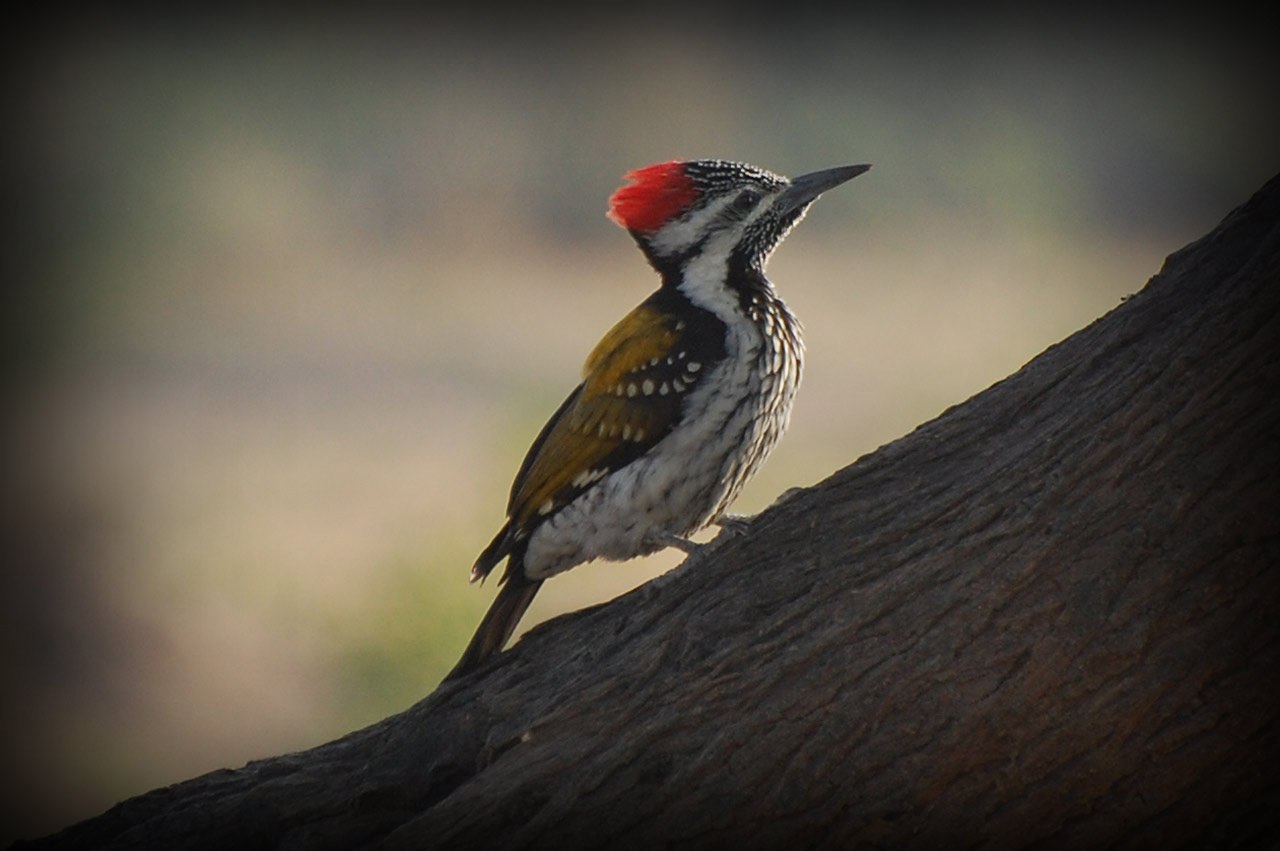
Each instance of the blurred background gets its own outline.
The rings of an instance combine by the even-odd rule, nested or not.
[[[456,657],[495,591],[466,584],[470,562],[500,525],[510,480],[535,432],[574,384],[583,358],[605,329],[657,283],[627,236],[602,215],[625,170],[674,158],[722,156],[789,173],[867,161],[874,171],[820,200],[772,260],[770,275],[807,328],[808,370],[788,436],[736,507],[754,513],[789,487],[811,484],[995,382],[1141,288],[1169,253],[1205,233],[1277,171],[1276,60],[1258,21],[1070,20],[992,16],[827,18],[744,8],[736,16],[680,10],[627,18],[466,20],[432,15],[130,22],[102,13],[12,34],[6,69],[11,280],[4,307],[4,758],[12,781],[0,842],[52,831],[132,795],[210,770],[318,744],[405,708],[431,691]],[[524,626],[616,596],[677,563],[666,553],[625,565],[587,565],[546,585]]]

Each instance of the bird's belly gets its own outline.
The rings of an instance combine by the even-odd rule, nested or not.
[[[532,532],[525,557],[525,572],[532,578],[545,578],[592,559],[625,560],[662,549],[661,536],[689,536],[715,520],[766,456],[785,427],[795,389],[792,380],[779,387],[767,379],[764,387],[746,373],[734,392],[721,389],[703,399],[689,399],[700,413],[694,420],[681,423],[645,456],[611,473]],[[711,382],[712,387],[734,386],[734,381]]]

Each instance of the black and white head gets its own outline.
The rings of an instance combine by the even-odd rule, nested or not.
[[[610,199],[609,217],[630,232],[652,265],[667,279],[696,275],[723,278],[738,272],[762,272],[771,253],[805,213],[812,202],[824,192],[867,171],[870,165],[851,165],[822,170],[790,179],[747,164],[720,160],[672,161],[635,170],[625,176],[629,183],[618,189]]]

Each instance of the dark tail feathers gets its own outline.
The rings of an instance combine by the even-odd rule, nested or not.
[[[497,595],[458,662],[444,680],[447,681],[469,673],[502,649],[509,639],[540,588],[543,581],[525,578],[521,564],[513,564]]]

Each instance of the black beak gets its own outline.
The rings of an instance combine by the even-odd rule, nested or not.
[[[872,167],[868,164],[859,164],[832,168],[805,174],[792,179],[791,184],[777,199],[776,207],[780,213],[785,214],[801,209],[826,191],[868,171]]]

